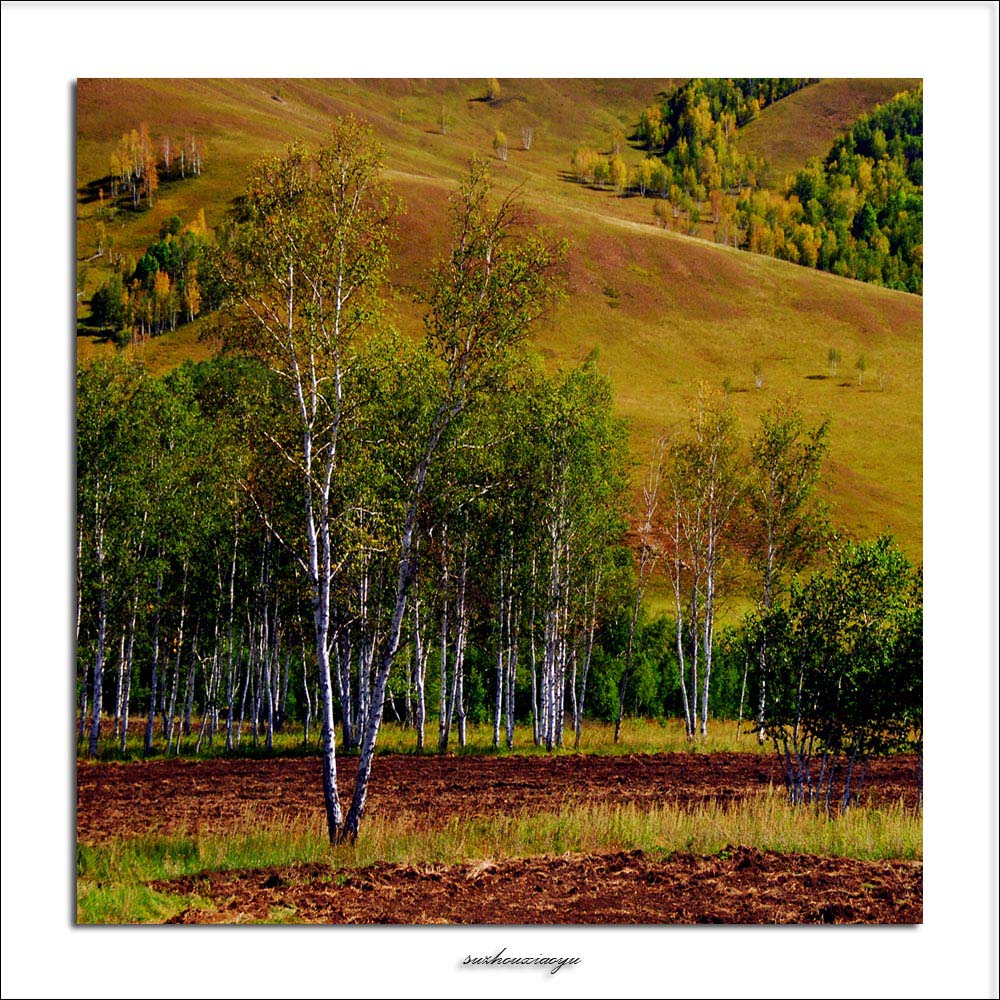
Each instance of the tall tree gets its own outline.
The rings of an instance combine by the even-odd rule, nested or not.
[[[344,391],[362,331],[372,326],[378,313],[377,291],[387,268],[397,206],[384,187],[380,177],[384,156],[369,126],[350,116],[334,122],[329,140],[315,155],[296,145],[283,158],[262,162],[254,168],[236,225],[220,258],[223,277],[229,283],[237,321],[229,327],[229,343],[262,357],[286,383],[289,401],[297,417],[298,446],[284,455],[299,475],[304,545],[292,546],[309,582],[312,596],[314,642],[321,694],[324,797],[330,841],[341,836],[343,817],[336,781],[333,689],[330,676],[331,624],[331,583],[348,556],[332,548],[335,514],[330,497],[338,467],[341,439],[346,432],[351,410]]]
[[[702,386],[695,401],[688,434],[670,445],[666,469],[667,497],[664,503],[663,533],[667,548],[666,561],[672,584],[677,622],[676,647],[688,738],[706,734],[718,588],[729,557],[734,515],[742,488],[738,451],[737,421],[727,398]]]
[[[421,298],[427,306],[425,350],[413,362],[427,373],[433,401],[421,422],[407,427],[407,436],[413,445],[394,554],[395,584],[388,603],[388,621],[381,645],[350,811],[344,823],[343,837],[355,839],[364,813],[376,739],[381,724],[387,683],[399,646],[407,599],[413,582],[417,520],[428,476],[443,442],[462,418],[468,419],[482,399],[504,388],[513,353],[526,342],[531,326],[544,313],[560,289],[558,271],[565,254],[565,246],[523,228],[523,208],[511,194],[495,206],[486,162],[473,158],[468,177],[452,200],[453,240],[451,251],[429,277],[428,290]]]
[[[783,595],[791,576],[803,569],[822,543],[827,527],[825,511],[815,494],[823,463],[829,447],[829,419],[807,429],[802,415],[789,400],[782,400],[760,415],[761,428],[750,443],[750,473],[747,486],[747,549],[750,563],[760,584],[758,602],[765,615]],[[763,739],[767,677],[766,635],[762,634],[762,641],[758,653],[758,735]]]
[[[148,407],[144,405],[149,387],[141,368],[118,357],[77,370],[77,462],[79,551],[81,595],[86,590],[88,597],[81,600],[83,632],[90,640],[83,648],[93,648],[93,669],[89,672],[84,659],[81,681],[85,689],[88,672],[92,678],[89,754],[98,755],[105,671],[113,616],[126,591],[135,567],[134,555],[144,502],[142,473],[149,447]]]
[[[654,444],[647,475],[643,485],[643,504],[642,515],[637,534],[636,581],[627,637],[624,663],[619,685],[619,698],[614,740],[619,743],[628,687],[631,677],[635,638],[644,596],[654,569],[661,555],[657,540],[661,494],[661,483],[667,443],[664,438],[659,438]]]

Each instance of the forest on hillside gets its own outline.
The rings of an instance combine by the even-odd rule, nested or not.
[[[766,189],[771,170],[765,158],[740,150],[739,127],[757,119],[765,108],[816,81],[805,79],[758,79],[694,79],[641,112],[631,140],[649,155],[629,169],[623,156],[624,134],[611,136],[609,154],[580,147],[574,155],[571,169],[578,181],[600,187],[611,186],[620,197],[630,193],[654,199],[654,216],[661,225],[698,235],[705,226],[716,242],[887,287],[920,294],[922,290],[923,89],[904,92],[857,119],[832,145],[825,157],[813,159],[786,180],[780,193]]]
[[[810,427],[788,402],[777,402],[744,441],[727,393],[703,387],[692,401],[689,428],[635,458],[598,357],[547,374],[530,351],[529,335],[564,296],[565,243],[525,221],[517,197],[495,195],[486,163],[475,159],[451,202],[452,244],[414,293],[424,312],[424,340],[401,339],[385,320],[382,291],[401,205],[383,178],[383,153],[368,126],[348,116],[334,122],[328,143],[313,153],[300,145],[255,167],[241,200],[211,245],[169,229],[138,265],[155,274],[185,246],[197,248],[197,273],[185,264],[188,281],[216,289],[222,356],[156,377],[122,355],[78,369],[77,641],[80,736],[93,756],[101,753],[101,714],[112,714],[119,752],[128,753],[129,713],[143,713],[143,752],[198,752],[218,739],[232,752],[245,739],[266,749],[291,717],[322,745],[327,822],[331,841],[356,838],[365,809],[373,753],[386,712],[413,731],[416,749],[465,744],[468,722],[492,722],[494,746],[513,747],[518,723],[549,752],[579,740],[587,713],[621,722],[625,714],[683,715],[689,739],[705,736],[710,717],[738,715],[782,749],[798,796],[832,795],[833,760],[846,759],[845,806],[856,758],[911,745],[920,723],[920,577],[887,538],[855,546],[832,535],[815,491],[830,441],[826,422]],[[757,612],[725,636],[716,632],[716,611],[738,576],[756,597]],[[361,755],[348,811],[342,808],[336,778],[336,743]],[[673,613],[650,620],[643,599],[655,571],[669,588]],[[823,552],[828,565],[803,588],[794,577]],[[632,470],[648,462],[642,504],[633,509]],[[804,763],[815,752],[825,760],[818,786]]]

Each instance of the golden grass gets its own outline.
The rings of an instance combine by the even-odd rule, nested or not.
[[[565,747],[555,750],[555,754],[575,754],[618,755],[680,752],[689,753],[749,752],[770,754],[773,749],[769,744],[761,746],[749,730],[750,724],[744,719],[742,737],[737,740],[735,720],[716,719],[709,721],[707,737],[691,742],[686,739],[683,718],[655,719],[627,718],[623,720],[620,743],[614,743],[614,724],[588,719],[583,722],[580,751],[573,749],[574,734],[568,722],[564,734]],[[456,728],[452,729],[448,753],[481,754],[550,755],[543,747],[534,747],[529,724],[521,723],[515,728],[515,746],[512,752],[506,749],[503,728],[499,750],[493,748],[493,723],[470,723],[467,727],[467,746],[459,748]],[[314,725],[308,746],[303,744],[303,729],[300,723],[289,721],[273,738],[273,755],[315,754],[318,750],[319,729]],[[386,721],[379,730],[377,753],[416,753],[416,731],[393,721]],[[266,756],[263,739],[257,749],[252,746],[250,725],[245,723],[237,756]],[[142,727],[132,726],[125,756],[137,758],[144,756]],[[100,746],[102,760],[120,758],[119,741],[110,735],[102,738]],[[425,754],[437,754],[437,719],[431,718],[425,728]],[[201,757],[224,755],[224,735],[217,734],[213,745],[203,742]],[[196,735],[182,739],[182,757],[193,753]],[[164,753],[159,740],[153,758],[175,755]],[[199,732],[200,719],[192,720],[192,734]],[[78,750],[85,755],[86,745],[81,743]]]
[[[700,752],[707,753],[730,752],[774,752],[771,746],[761,747],[752,735],[747,733],[748,724],[744,721],[742,739],[736,739],[736,722],[731,720],[710,720],[707,738],[691,742],[686,739],[683,718],[659,719],[623,719],[620,743],[614,743],[614,724],[595,720],[585,720],[582,727],[580,752],[592,755],[620,755],[640,753]],[[415,744],[415,732],[396,723],[385,723],[380,731],[378,745],[381,752],[412,752]],[[494,753],[492,724],[470,724],[467,728],[467,752],[473,754]],[[504,732],[502,728],[500,754],[547,755],[547,751],[532,744],[530,726],[522,725],[515,730],[515,750],[507,751],[504,744]],[[574,735],[568,724],[564,734],[565,747],[556,753],[573,754]],[[425,731],[430,753],[436,748],[437,732],[436,722]],[[453,729],[449,751],[460,752]]]

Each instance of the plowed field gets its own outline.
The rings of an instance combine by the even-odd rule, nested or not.
[[[922,862],[866,861],[730,847],[716,856],[649,852],[509,858],[450,865],[381,863],[362,869],[315,864],[233,871],[212,871],[149,884],[156,890],[194,897],[191,905],[174,918],[176,922],[420,923],[564,924],[597,923],[914,923],[922,920]],[[735,804],[783,778],[778,760],[764,754],[678,754],[661,755],[533,757],[383,756],[374,763],[368,814],[402,818],[414,830],[438,828],[447,819],[558,809],[577,804],[695,805],[712,799]],[[147,833],[213,833],[287,816],[323,817],[319,765],[317,758],[280,758],[265,760],[160,761],[124,764],[78,763],[78,838],[86,844]],[[910,756],[877,761],[866,774],[863,797],[872,802],[917,801],[917,760]],[[342,796],[349,797],[357,762],[348,758],[338,762]]]
[[[717,858],[675,853],[669,860],[659,860],[638,851],[605,855],[528,859],[455,866],[376,865],[359,871],[341,872],[320,865],[212,874],[154,883],[153,889],[197,895],[203,905],[183,911],[172,923],[235,923],[268,921],[277,915],[302,923],[616,924],[695,923],[919,923],[922,918],[921,864],[917,862],[869,862],[737,848]]]
[[[688,804],[708,800],[737,800],[772,783],[781,787],[784,778],[777,759],[766,754],[676,754],[663,755],[527,757],[381,755],[374,761],[367,813],[406,814],[416,829],[451,816],[489,815],[526,809],[553,810],[574,803]],[[266,760],[161,761],[123,764],[79,764],[77,772],[77,836],[83,843],[150,832],[218,832],[245,821],[249,812],[261,820],[280,815],[323,815],[319,758],[279,758]],[[917,801],[917,758],[900,755],[870,764],[862,792],[876,802]],[[357,761],[349,758],[338,761],[341,795],[349,799]]]

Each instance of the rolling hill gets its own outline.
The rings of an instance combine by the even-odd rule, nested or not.
[[[887,78],[861,80],[838,78],[821,80],[765,108],[758,119],[749,123],[739,131],[738,142],[743,151],[764,157],[771,166],[769,184],[773,189],[782,190],[785,186],[785,179],[803,166],[810,157],[825,157],[835,138],[862,114],[869,112],[901,91],[913,89],[921,82],[917,79]]]
[[[78,297],[80,318],[89,314],[88,300],[109,272],[101,258],[94,259],[96,202],[90,199],[121,133],[146,121],[153,136],[194,131],[206,144],[206,170],[200,178],[162,184],[152,210],[118,214],[114,235],[121,248],[137,257],[173,213],[188,221],[202,207],[210,226],[217,226],[243,185],[249,165],[260,156],[278,153],[292,139],[321,142],[331,117],[350,110],[371,120],[387,152],[387,176],[406,206],[391,284],[398,326],[407,332],[419,330],[419,316],[408,292],[432,258],[446,247],[447,199],[472,152],[488,156],[497,129],[508,135],[509,160],[493,160],[495,186],[502,192],[518,187],[537,220],[571,241],[569,296],[538,336],[536,346],[552,366],[573,366],[595,347],[616,388],[619,411],[630,419],[640,464],[653,436],[682,422],[697,379],[729,384],[735,406],[748,431],[760,410],[780,395],[792,394],[811,419],[832,415],[832,450],[825,488],[838,524],[864,538],[890,528],[911,557],[920,558],[922,542],[922,300],[917,296],[890,291],[657,229],[645,201],[583,188],[566,176],[574,147],[607,148],[612,128],[630,133],[640,110],[674,82],[667,80],[501,80],[500,98],[487,102],[483,80],[80,80],[77,93]],[[908,81],[823,81],[774,105],[740,137],[787,166],[813,154],[852,116],[897,91]],[[155,371],[211,352],[196,323],[150,341],[142,350]],[[81,329],[77,350],[82,361],[110,348]],[[835,377],[828,371],[827,354],[832,346],[844,359]],[[863,354],[868,364],[860,388],[854,363]],[[753,363],[762,365],[764,385],[754,389]],[[530,149],[522,149],[521,128],[532,130]]]

